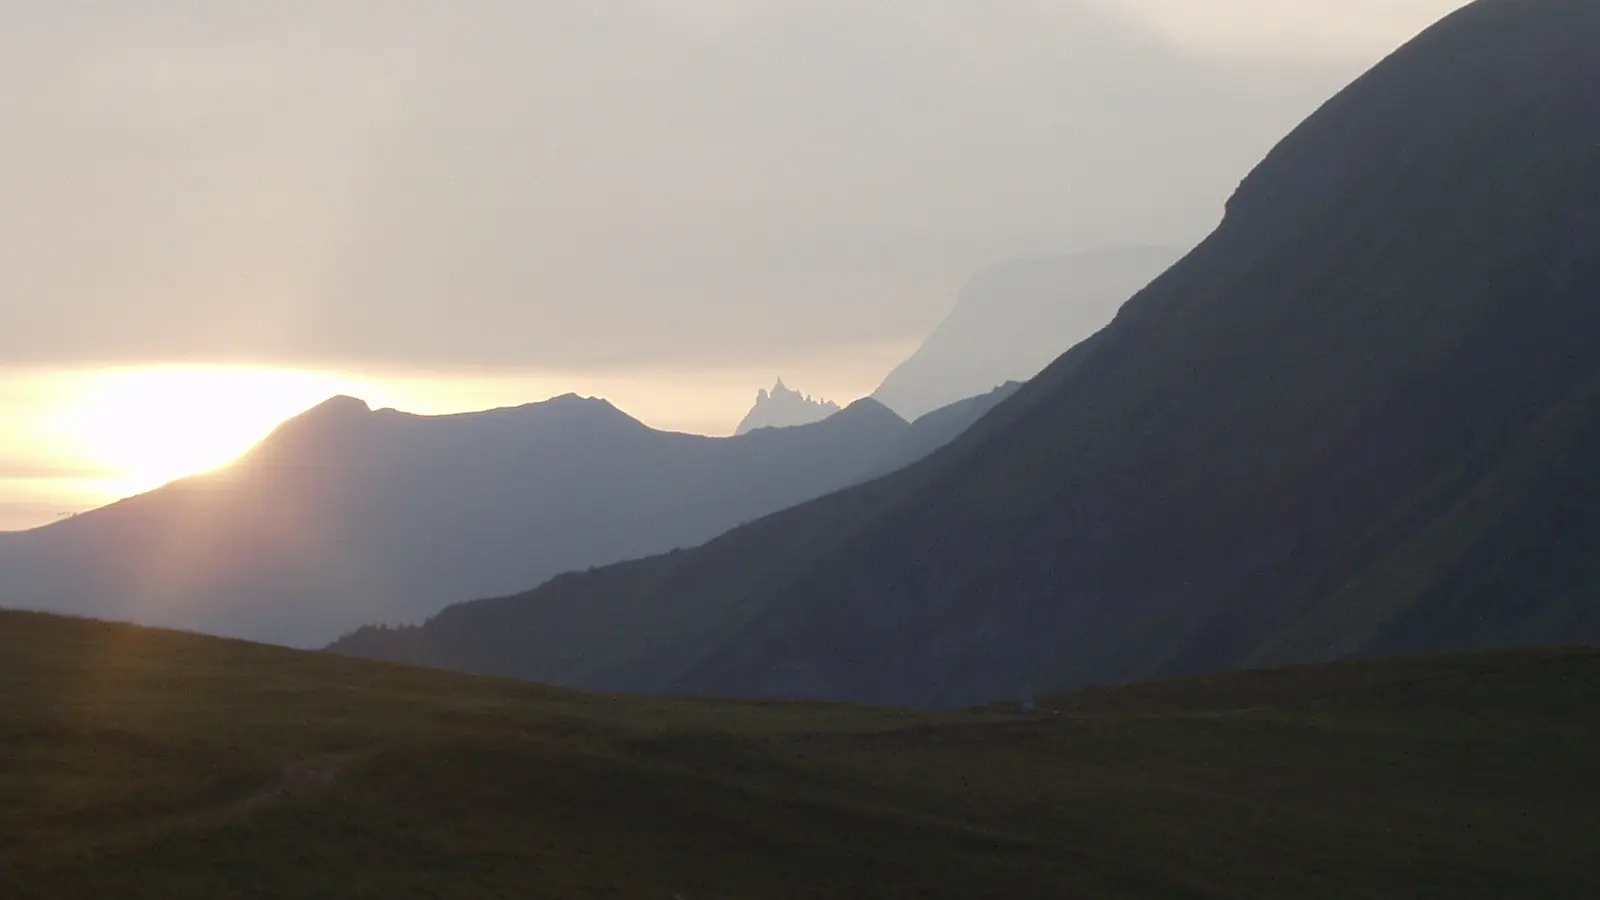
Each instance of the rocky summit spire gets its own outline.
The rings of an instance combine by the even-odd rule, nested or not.
[[[813,398],[787,387],[780,376],[770,392],[764,389],[758,391],[756,403],[735,432],[740,435],[762,428],[787,427],[808,424],[822,420],[840,411],[838,404]]]

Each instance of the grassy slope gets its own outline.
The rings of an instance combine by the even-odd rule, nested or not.
[[[604,698],[127,627],[0,613],[0,897],[35,897],[958,897],[1581,896],[1600,890],[1588,853],[1600,840],[1600,775],[1590,756],[1600,737],[1600,651],[1548,651],[1284,671],[1087,693],[1045,704],[1061,714],[1026,718],[990,713],[923,715],[847,708]]]

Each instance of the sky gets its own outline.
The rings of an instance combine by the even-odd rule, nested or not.
[[[842,402],[864,394],[940,320],[969,276],[1003,258],[1129,244],[1191,245],[1215,225],[1228,194],[1274,143],[1350,79],[1461,2],[1457,0],[579,0],[280,0],[276,2],[0,0],[0,353],[0,529],[36,523],[56,506],[75,509],[189,466],[222,462],[321,389],[352,388],[422,412],[529,401],[569,390],[607,396],[655,426],[724,434],[772,378]],[[131,451],[110,410],[130,405],[160,412],[176,423],[150,447]],[[197,403],[240,408],[205,427],[188,421]]]

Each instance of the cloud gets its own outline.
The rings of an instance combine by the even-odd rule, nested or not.
[[[1127,243],[1185,243],[1211,227],[1231,189],[1272,143],[1371,59],[1358,53],[1332,60],[1264,59],[1188,45],[1154,0],[1137,17],[1084,0],[948,0],[548,3],[475,0],[452,4],[366,0],[229,4],[182,0],[119,4],[0,0],[0,297],[0,357],[13,362],[237,361],[505,366],[556,369],[725,365],[914,339],[937,321],[965,276],[1000,257]]]

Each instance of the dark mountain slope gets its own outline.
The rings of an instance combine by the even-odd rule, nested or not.
[[[1242,186],[1221,229],[1202,247],[1127,306],[1111,327],[1060,361],[964,443],[970,452],[936,460],[917,495],[783,592],[769,614],[678,684],[683,687],[927,702],[1000,695],[1029,680],[1068,684],[1229,667],[1256,661],[1590,638],[1600,634],[1595,569],[1576,564],[1597,533],[1572,507],[1592,509],[1600,341],[1600,81],[1600,5],[1545,0],[1478,4],[1447,20],[1352,87],[1287,140]]]
[[[546,604],[607,607],[629,628],[696,610],[716,613],[696,634],[665,645],[636,642],[575,682],[615,688],[850,699],[893,704],[952,704],[1013,695],[1026,684],[1053,687],[1227,668],[1258,662],[1600,638],[1600,568],[1592,554],[1600,529],[1600,169],[1600,4],[1575,0],[1477,3],[1450,17],[1354,84],[1295,132],[1241,185],[1218,232],[1124,307],[1110,327],[1078,346],[943,451],[897,475],[771,518],[696,551],[558,582],[453,629],[411,633],[396,656],[472,670],[547,677],[539,645],[518,623]]]

